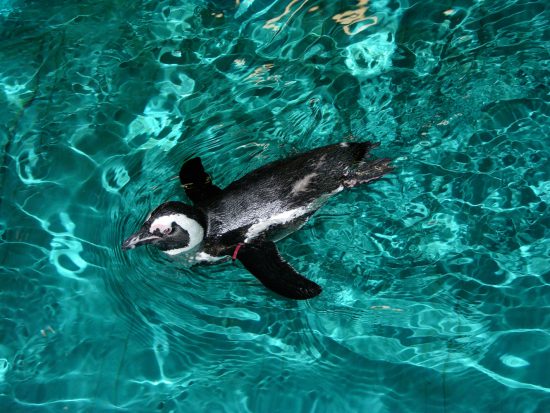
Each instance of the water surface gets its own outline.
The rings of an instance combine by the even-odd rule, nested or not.
[[[550,361],[549,120],[549,7],[546,1],[243,0],[239,1],[42,1],[0,0],[0,316],[0,410],[7,412],[468,412],[550,412]],[[341,193],[315,215],[306,227],[278,244],[281,252],[298,270],[325,288],[322,296],[307,302],[285,301],[265,289],[238,264],[188,268],[146,248],[124,255],[119,246],[157,204],[169,199],[186,200],[175,177],[183,160],[199,155],[219,187],[268,162],[329,143],[367,139],[382,142],[375,155],[395,158],[396,172],[372,186]]]

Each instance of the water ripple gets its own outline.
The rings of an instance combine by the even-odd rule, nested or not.
[[[179,4],[165,0],[42,4],[7,0],[0,4],[0,103],[0,259],[2,286],[0,293],[0,406],[3,411],[242,411],[345,412],[432,411],[547,411],[550,383],[543,367],[548,358],[549,216],[548,129],[550,115],[547,92],[547,7],[542,1],[426,2],[349,0],[341,2],[302,0],[266,1],[195,0]],[[382,142],[375,155],[394,158],[396,173],[366,189],[358,188],[332,199],[302,230],[279,243],[281,253],[301,272],[323,286],[323,295],[309,302],[289,302],[268,292],[237,263],[191,268],[149,248],[124,253],[119,246],[161,201],[186,199],[176,177],[183,160],[199,155],[220,187],[267,162],[325,144],[366,139]]]

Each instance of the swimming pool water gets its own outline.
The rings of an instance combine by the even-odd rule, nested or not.
[[[550,412],[550,307],[549,28],[549,2],[513,0],[401,1],[397,0],[73,1],[1,0],[0,11],[0,411],[9,412]],[[175,177],[183,160],[200,155],[217,185],[222,186],[267,162],[330,143],[367,139],[382,142],[375,155],[395,158],[396,172],[373,185],[338,194],[303,229],[278,243],[281,253],[301,272],[325,288],[322,296],[307,302],[285,301],[264,288],[238,264],[188,268],[148,248],[124,254],[119,246],[157,204],[169,199],[186,200]]]

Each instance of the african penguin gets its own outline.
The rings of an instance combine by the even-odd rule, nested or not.
[[[188,254],[196,262],[211,262],[230,258],[239,260],[247,270],[269,289],[285,297],[293,299],[307,299],[317,296],[322,290],[320,286],[299,274],[280,256],[274,243],[299,228],[333,195],[345,189],[375,181],[392,170],[389,159],[370,160],[369,151],[379,145],[369,142],[349,142],[321,147],[295,156],[270,163],[251,172],[232,183],[223,190],[213,184],[210,177],[205,171],[199,158],[194,158],[184,163],[179,174],[180,182],[194,206],[174,201],[166,202],[155,209],[137,232],[126,239],[122,245],[122,249],[132,249],[138,246],[150,244],[170,255]]]

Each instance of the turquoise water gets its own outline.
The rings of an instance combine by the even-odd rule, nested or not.
[[[372,1],[258,0],[222,1],[36,1],[0,0],[0,281],[0,411],[15,412],[550,412],[550,240],[549,4],[545,0]],[[322,296],[307,302],[292,302],[271,294],[237,264],[187,268],[148,248],[124,254],[119,246],[157,204],[168,199],[185,199],[175,177],[183,160],[199,155],[220,187],[271,160],[355,137],[382,142],[375,155],[395,158],[396,173],[370,186],[341,193],[315,215],[306,227],[279,243],[280,251],[298,270],[325,288]]]

